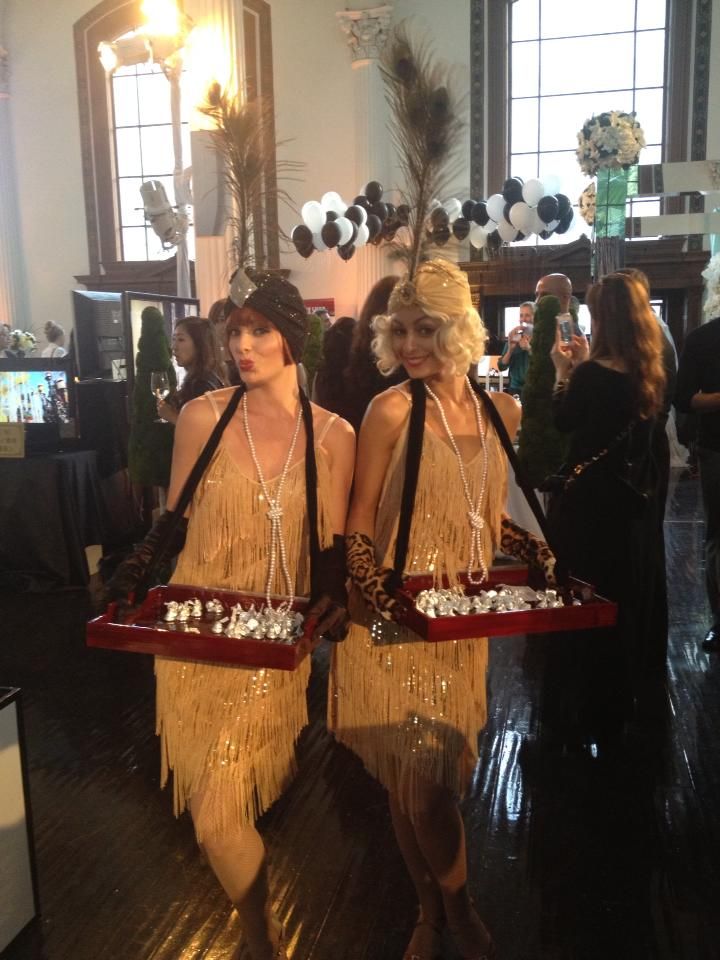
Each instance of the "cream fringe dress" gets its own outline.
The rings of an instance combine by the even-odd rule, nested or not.
[[[487,719],[486,686],[487,638],[431,643],[420,641],[414,633],[374,614],[356,590],[352,591],[350,604],[353,623],[348,638],[334,650],[327,722],[338,739],[359,755],[367,769],[410,811],[417,807],[417,787],[425,783],[442,784],[459,797],[466,791],[477,757],[477,738]],[[456,456],[448,443],[426,426],[406,566],[407,574],[432,572],[437,580],[445,571],[453,578],[467,567],[470,539],[467,509]],[[377,512],[375,534],[378,563],[392,568],[404,475],[408,421],[392,454]],[[484,416],[487,427],[488,465],[485,506],[484,549],[489,565],[493,560],[506,495],[507,479],[506,457],[494,429]],[[474,503],[481,489],[481,452],[464,466]]]
[[[194,794],[201,790],[202,799],[194,820],[198,839],[224,836],[254,822],[280,795],[296,772],[295,741],[307,721],[306,690],[310,669],[309,657],[294,671],[237,667],[155,658],[157,689],[157,732],[161,737],[161,786],[165,786],[171,769],[174,777],[174,807],[176,815],[183,811]],[[243,474],[221,441],[193,499],[186,543],[171,581],[207,587],[265,593],[270,535],[265,500],[259,482]],[[297,596],[309,593],[309,544],[306,514],[304,457],[290,466],[282,493],[283,527],[289,570],[294,575]],[[332,545],[332,527],[329,509],[330,482],[327,455],[321,444],[335,417],[330,418],[316,439],[320,548]],[[271,588],[274,593],[287,593],[278,574]],[[212,394],[205,394],[217,417],[219,413]],[[272,495],[280,477],[266,482]]]

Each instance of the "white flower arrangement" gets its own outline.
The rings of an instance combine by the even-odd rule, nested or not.
[[[703,306],[703,310],[706,320],[720,316],[720,252],[712,257],[702,275],[705,280],[706,298]]]
[[[594,226],[596,209],[596,190],[595,183],[591,182],[583,191],[578,199],[578,206],[580,214],[585,222],[590,226]]]
[[[23,331],[18,328],[10,332],[10,341],[8,349],[8,353],[21,357],[33,352],[37,346],[37,341],[33,333],[29,331]]]
[[[621,111],[609,111],[587,119],[578,133],[577,159],[583,171],[589,176],[595,176],[600,169],[614,169],[627,168],[637,162],[640,151],[646,143],[643,131],[636,119],[634,112],[629,114]]]

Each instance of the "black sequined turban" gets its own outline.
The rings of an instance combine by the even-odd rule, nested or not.
[[[238,270],[231,281],[230,294],[226,304],[226,316],[228,320],[234,311],[246,306],[256,311],[274,324],[287,342],[290,353],[295,363],[299,362],[302,356],[309,327],[308,315],[302,298],[297,288],[285,279],[274,274]]]

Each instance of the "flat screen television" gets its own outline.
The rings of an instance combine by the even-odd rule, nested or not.
[[[72,341],[77,374],[80,379],[122,379],[122,367],[127,357],[121,293],[101,291],[73,290],[74,327]]]
[[[58,446],[61,439],[76,437],[74,383],[71,356],[60,358],[0,358],[0,422],[22,422],[25,426],[26,443],[29,449],[51,449]]]
[[[127,291],[122,294],[125,334],[127,345],[127,365],[128,395],[132,390],[136,367],[136,360],[141,330],[142,312],[147,306],[154,306],[163,314],[167,338],[171,342],[176,322],[184,316],[196,316],[199,312],[199,300],[195,298],[184,298],[158,294]],[[176,366],[176,370],[179,387],[184,375],[184,370]]]

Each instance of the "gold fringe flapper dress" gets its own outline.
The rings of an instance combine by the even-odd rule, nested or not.
[[[374,615],[355,588],[349,601],[353,623],[347,640],[334,651],[328,712],[329,725],[338,739],[360,756],[367,770],[398,798],[404,809],[411,811],[417,807],[417,787],[425,783],[440,784],[461,798],[469,783],[477,757],[477,738],[487,719],[486,686],[487,638],[429,643],[419,640],[414,632]],[[455,580],[458,572],[466,570],[470,544],[470,528],[457,459],[449,444],[426,426],[406,566],[407,575],[432,572],[437,583],[444,572]],[[407,422],[391,457],[377,512],[375,534],[378,563],[393,567],[407,444]],[[507,488],[506,458],[496,433],[484,415],[487,426],[488,469],[485,506],[484,548],[488,566],[493,560]],[[474,503],[480,491],[482,452],[464,466]]]
[[[296,772],[295,741],[307,721],[306,692],[311,660],[307,657],[295,671],[215,665],[203,662],[173,660],[157,657],[155,663],[157,690],[157,732],[161,738],[161,786],[165,785],[172,769],[174,782],[174,807],[176,816],[186,808],[191,797],[200,791],[202,803],[194,810],[197,839],[227,835],[252,822],[275,802]],[[260,484],[242,473],[222,441],[194,495],[185,545],[171,581],[207,587],[265,593],[268,564],[269,532],[265,500]],[[300,597],[309,593],[310,577],[304,458],[289,468],[282,495],[283,527],[289,570],[295,574],[295,592]],[[316,440],[320,548],[332,545],[332,528],[329,510],[329,469],[322,441],[335,417],[329,420]],[[278,575],[270,590],[284,594],[286,590]],[[266,482],[272,496],[277,487],[279,477]],[[218,414],[211,393],[206,396]]]

